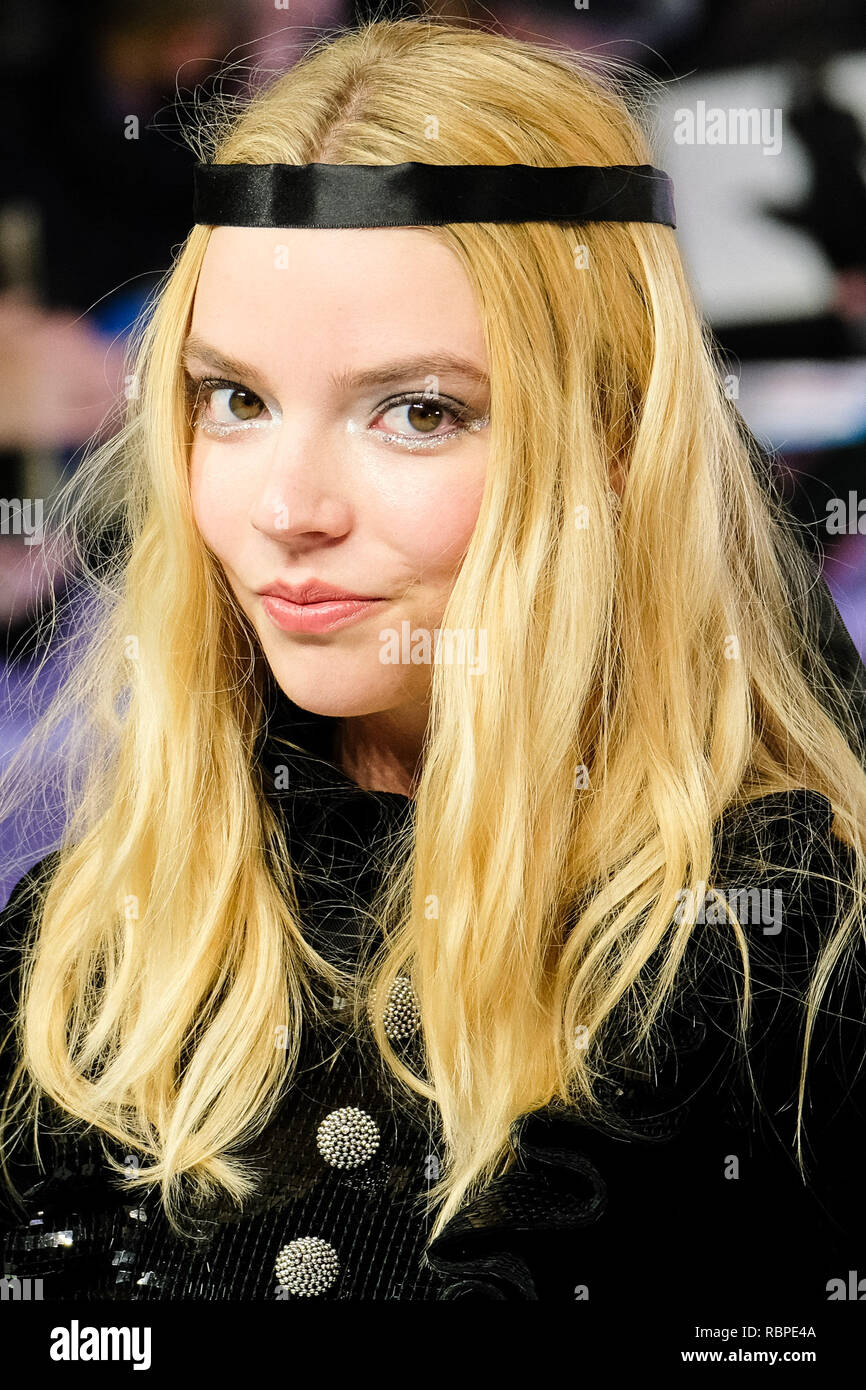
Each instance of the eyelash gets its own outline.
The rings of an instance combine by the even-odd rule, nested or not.
[[[452,398],[418,391],[402,393],[389,399],[376,408],[376,417],[402,405],[428,405],[442,408],[457,419],[457,426],[446,433],[430,437],[405,435],[374,430],[382,441],[412,452],[438,448],[467,432],[480,430],[489,423],[489,418],[473,408]],[[203,421],[202,415],[215,391],[223,389],[243,392],[262,404],[261,398],[238,382],[227,379],[204,377],[198,378],[185,374],[185,393],[190,424],[194,428],[200,427],[205,433],[217,438],[232,437],[269,422],[255,419],[231,425]]]

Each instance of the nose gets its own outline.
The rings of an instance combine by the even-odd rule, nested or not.
[[[321,432],[312,424],[307,426],[291,425],[284,419],[280,427],[264,482],[254,502],[250,518],[253,526],[268,538],[286,542],[308,537],[312,539],[336,538],[345,534],[351,526],[352,507],[347,493],[345,471],[341,466],[336,441],[323,442]]]

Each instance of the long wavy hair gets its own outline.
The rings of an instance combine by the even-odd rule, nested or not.
[[[375,904],[383,945],[350,981],[304,940],[291,861],[255,762],[267,684],[258,643],[194,524],[188,481],[190,437],[180,356],[210,228],[193,226],[130,345],[127,400],[113,437],[91,447],[56,509],[55,530],[77,554],[79,623],[62,688],[35,732],[55,761],[60,728],[68,756],[63,840],[52,877],[36,897],[15,1037],[19,1060],[4,1119],[34,1125],[45,1101],[146,1159],[124,1182],[156,1185],[174,1223],[182,1189],[240,1204],[256,1189],[242,1146],[266,1125],[297,1062],[302,1025],[317,1007],[317,981],[351,991],[358,1017],[369,1017],[383,1071],[401,1093],[438,1106],[444,1147],[431,1236],[515,1159],[508,1130],[516,1118],[559,1097],[587,1115],[602,1114],[598,1083],[605,1023],[628,996],[636,1047],[650,1043],[696,923],[673,913],[683,891],[712,881],[714,824],[725,809],[786,788],[815,788],[832,802],[836,836],[851,849],[851,904],[826,944],[808,994],[800,1086],[801,1121],[809,1036],[832,970],[864,921],[866,774],[854,746],[844,692],[823,660],[816,630],[793,613],[790,585],[813,583],[804,547],[722,382],[723,365],[696,307],[672,229],[654,224],[527,224],[430,227],[460,260],[476,292],[491,368],[490,462],[480,514],[441,621],[444,628],[486,629],[492,669],[478,680],[460,663],[436,663],[414,825],[400,841]],[[445,22],[380,21],[318,41],[293,68],[241,99],[213,98],[189,139],[199,157],[222,162],[653,164],[642,115],[650,91],[620,64]],[[425,1065],[415,1073],[388,1042],[382,1015],[398,975],[409,976],[420,1013]],[[35,764],[32,737],[4,781],[7,812]],[[748,950],[740,922],[729,914],[744,973],[738,1014],[745,1039],[749,1013]],[[833,701],[816,697],[816,675]]]

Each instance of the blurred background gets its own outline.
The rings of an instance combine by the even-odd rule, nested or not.
[[[110,411],[123,392],[122,351],[127,334],[190,228],[192,155],[178,132],[179,115],[208,94],[227,59],[236,69],[218,87],[241,92],[291,65],[321,34],[373,18],[426,16],[469,20],[500,32],[626,58],[664,82],[650,114],[658,164],[672,175],[677,193],[678,237],[698,300],[725,356],[726,389],[769,454],[782,493],[803,525],[855,645],[866,655],[866,6],[855,0],[555,0],[369,4],[329,0],[96,0],[82,8],[51,0],[4,0],[0,26],[0,756],[7,759],[57,681],[57,666],[46,662],[33,700],[16,701],[38,655],[32,640],[36,616],[49,593],[75,585],[73,568],[41,555],[41,514],[79,459],[84,443],[109,428]],[[23,846],[31,863],[56,843],[49,790]],[[0,836],[0,902],[20,875],[21,828],[13,844]]]

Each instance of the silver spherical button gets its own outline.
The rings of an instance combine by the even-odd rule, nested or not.
[[[419,1026],[421,1019],[410,978],[405,975],[397,975],[390,990],[383,1018],[384,1031],[391,1042],[404,1040],[412,1035]]]
[[[378,1126],[369,1114],[357,1107],[343,1107],[330,1113],[319,1126],[317,1133],[317,1146],[324,1160],[335,1168],[354,1168],[367,1162],[379,1147],[380,1138]]]
[[[310,1297],[321,1294],[333,1284],[339,1272],[339,1263],[334,1247],[324,1240],[317,1237],[301,1237],[281,1248],[275,1263],[275,1268],[278,1284],[297,1296]]]

